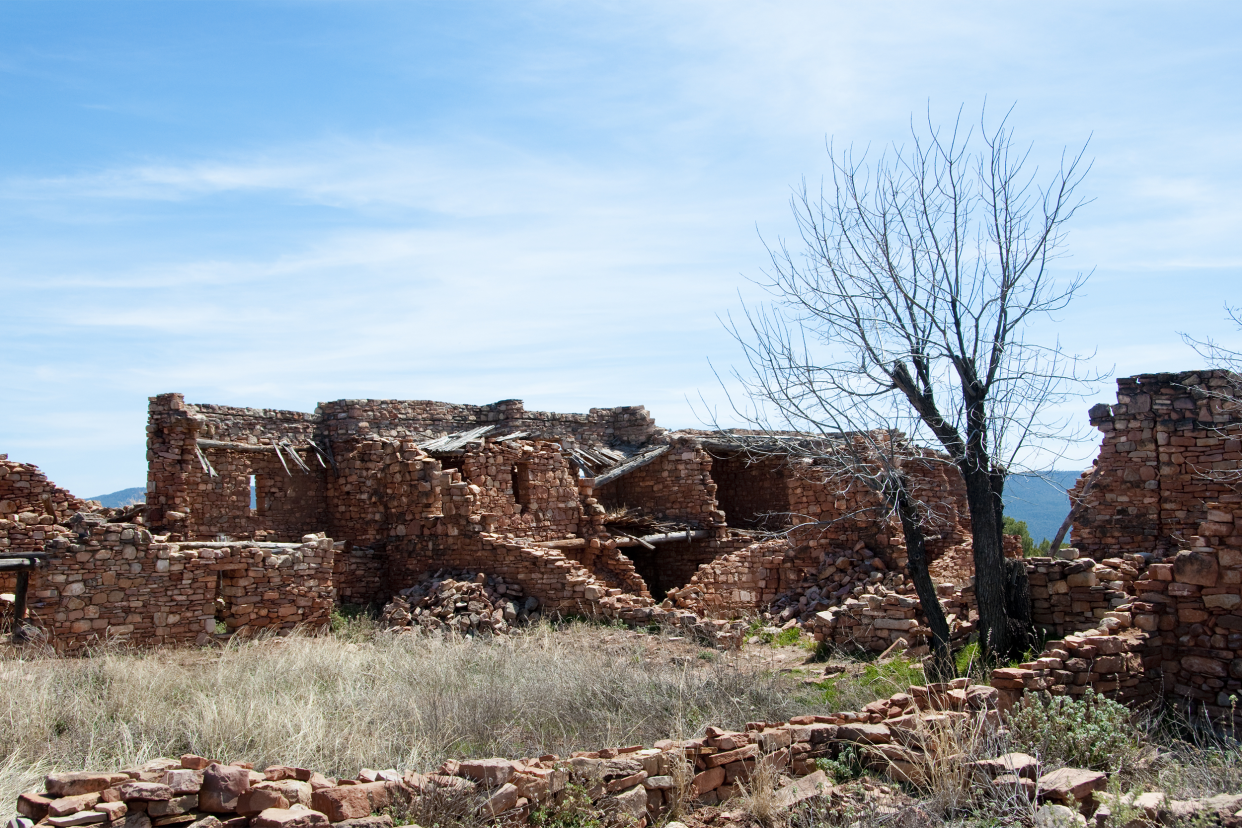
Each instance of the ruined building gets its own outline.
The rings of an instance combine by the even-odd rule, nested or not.
[[[769,438],[709,432],[671,432],[658,427],[643,407],[595,409],[584,415],[531,412],[515,399],[478,407],[421,401],[343,401],[321,404],[313,414],[187,404],[178,393],[151,398],[148,431],[148,497],[142,518],[92,512],[63,492],[48,505],[20,493],[25,483],[54,490],[35,469],[8,462],[0,486],[0,514],[6,515],[4,544],[45,553],[47,566],[35,568],[30,601],[31,615],[59,648],[70,650],[109,635],[137,643],[200,642],[214,634],[323,625],[334,603],[383,602],[437,570],[483,571],[516,585],[549,613],[613,616],[643,622],[676,614],[726,618],[756,611],[831,559],[849,555],[864,572],[899,578],[905,563],[900,533],[867,488],[781,451],[753,451]],[[910,468],[936,520],[933,557],[961,543],[969,534],[960,481],[931,453]],[[796,524],[804,527],[788,539],[756,543]]]
[[[827,643],[879,651],[899,642],[919,646],[929,633],[907,578],[901,532],[868,488],[797,452],[781,450],[805,436],[664,430],[640,407],[594,409],[585,415],[532,412],[513,399],[481,407],[417,401],[337,401],[307,413],[186,404],[179,394],[152,397],[148,430],[148,498],[145,508],[122,513],[94,508],[48,482],[36,468],[0,457],[0,592],[25,593],[32,626],[63,652],[113,637],[138,644],[202,643],[220,635],[324,626],[335,604],[384,602],[439,570],[484,572],[518,591],[541,612],[693,625],[699,631],[723,630],[728,620],[767,610],[777,625],[799,625]],[[1242,415],[1233,401],[1237,378],[1222,371],[1138,376],[1119,380],[1117,404],[1093,406],[1090,419],[1104,434],[1099,456],[1071,493],[1083,506],[1072,527],[1076,553],[1027,560],[1034,621],[1053,639],[1040,659],[994,677],[1004,693],[1040,688],[1077,694],[1091,688],[1137,702],[1172,693],[1223,715],[1229,698],[1242,692]],[[969,525],[961,480],[940,455],[911,447],[906,463],[927,513],[933,575],[958,641],[970,636],[974,619]]]

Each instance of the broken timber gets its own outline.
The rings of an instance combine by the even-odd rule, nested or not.
[[[595,487],[597,488],[615,480],[626,474],[651,462],[668,451],[672,447],[666,444],[638,455],[612,468],[595,478]]]

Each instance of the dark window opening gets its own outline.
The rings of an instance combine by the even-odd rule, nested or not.
[[[219,634],[227,632],[226,620],[227,612],[227,605],[223,594],[224,590],[224,580],[222,571],[218,571],[216,580],[215,595],[213,603],[215,626],[215,633]],[[251,478],[253,482],[253,475]]]
[[[512,486],[515,502],[525,510],[530,508],[529,469],[528,464],[520,463],[514,465],[511,470]]]

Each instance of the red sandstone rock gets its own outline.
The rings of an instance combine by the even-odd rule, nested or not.
[[[251,818],[250,823],[250,828],[328,828],[329,820],[325,815],[315,810],[303,809],[290,809],[270,808]]]
[[[112,773],[78,772],[72,773],[48,774],[45,780],[45,786],[48,794],[58,797],[69,796],[98,792],[130,779],[126,774]]]
[[[230,813],[236,810],[239,797],[250,788],[250,771],[244,768],[214,763],[204,770],[203,786],[200,791],[200,806],[202,810],[212,813]]]

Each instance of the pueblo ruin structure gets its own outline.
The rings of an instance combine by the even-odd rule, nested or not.
[[[312,413],[187,404],[179,394],[163,394],[149,402],[147,504],[127,511],[97,509],[49,483],[35,467],[0,459],[0,590],[26,595],[25,629],[68,653],[108,638],[144,645],[205,643],[220,635],[324,626],[334,605],[406,601],[385,615],[417,624],[418,603],[434,573],[476,573],[478,601],[437,607],[437,624],[472,631],[502,628],[516,612],[616,618],[633,624],[674,623],[717,642],[736,641],[747,618],[763,612],[774,626],[800,626],[823,642],[875,651],[903,645],[917,653],[929,632],[907,576],[901,532],[865,486],[786,448],[807,436],[664,430],[640,407],[593,409],[584,415],[527,411],[516,399],[480,406],[420,401],[346,400],[322,404]],[[1076,694],[1091,688],[1135,703],[1174,693],[1223,716],[1242,687],[1242,497],[1235,488],[1242,452],[1242,416],[1229,399],[1238,379],[1221,371],[1122,378],[1116,405],[1095,405],[1089,415],[1104,436],[1099,457],[1070,494],[1083,505],[1072,527],[1075,546],[1052,558],[1026,559],[1034,620],[1051,639],[1040,659],[993,675],[1003,699],[1034,689]],[[909,447],[906,464],[928,513],[932,569],[956,639],[964,642],[973,630],[970,529],[961,481],[951,465],[930,451]],[[1015,537],[1006,551],[1021,555]]]

